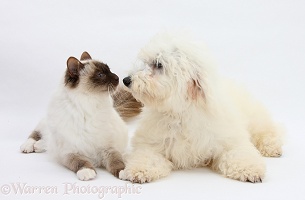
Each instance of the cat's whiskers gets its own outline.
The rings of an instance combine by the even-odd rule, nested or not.
[[[112,93],[110,93],[111,96],[114,100],[115,98],[115,105],[119,105],[125,101],[126,101],[126,100],[128,97],[129,96],[128,93],[124,92],[117,92],[119,91],[114,89]],[[112,83],[111,86],[113,87]]]
[[[108,93],[109,93],[112,98],[115,94],[116,89],[112,83],[111,82],[108,86]]]

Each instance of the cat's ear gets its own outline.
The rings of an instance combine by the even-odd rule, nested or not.
[[[79,72],[84,66],[79,60],[74,57],[69,57],[67,61],[67,66],[68,72],[71,77],[75,77],[79,75]]]
[[[92,59],[88,52],[84,51],[81,56],[80,60],[82,61],[83,60],[92,60]]]

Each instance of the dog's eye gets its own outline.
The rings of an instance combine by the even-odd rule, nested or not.
[[[163,66],[160,62],[156,61],[153,61],[151,65],[150,66],[154,69],[162,69],[163,67]]]
[[[161,63],[157,63],[156,67],[159,69],[163,68],[163,65]]]
[[[163,65],[159,62],[154,62],[153,64],[153,68],[162,69],[163,67]]]

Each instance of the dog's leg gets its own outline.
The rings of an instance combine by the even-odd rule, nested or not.
[[[32,133],[30,135],[26,141],[26,142],[23,143],[20,148],[21,152],[26,153],[30,153],[34,152],[38,153],[46,151],[46,141],[47,132],[48,132],[45,119],[42,119]]]
[[[132,182],[139,183],[141,183],[150,182],[166,176],[169,175],[172,169],[172,163],[159,153],[143,148],[143,149],[132,152],[127,158],[126,168],[120,172],[119,177],[120,179],[124,180],[128,180]]]
[[[62,157],[62,164],[72,171],[75,172],[79,180],[85,181],[90,180],[96,177],[96,172],[93,166],[87,157],[85,156],[80,155],[80,154],[71,153]]]
[[[214,170],[218,171],[227,177],[238,180],[242,181],[246,181],[254,183],[257,182],[261,182],[264,176],[265,172],[265,165],[264,161],[262,157],[254,146],[250,142],[249,144],[236,147],[232,148],[229,150],[224,151],[217,157],[213,160],[212,167]]]
[[[265,107],[258,102],[247,105],[244,110],[247,110],[248,124],[248,129],[250,133],[251,141],[253,143],[263,156],[272,157],[277,157],[281,156],[282,152],[282,141],[283,129],[274,123]]]
[[[278,126],[278,125],[274,123],[269,113],[265,107],[251,96],[246,91],[231,84],[226,84],[230,87],[226,90],[230,91],[230,94],[233,98],[237,106],[243,114],[242,118],[246,120],[248,132],[250,133],[251,142],[253,143],[263,156],[273,157],[277,157],[281,156],[282,152],[282,137],[283,129]]]
[[[272,119],[255,119],[257,120],[253,120],[250,124],[251,141],[253,143],[263,156],[270,157],[278,157],[282,155],[282,129],[276,125],[270,120]]]

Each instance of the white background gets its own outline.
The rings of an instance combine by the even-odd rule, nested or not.
[[[140,49],[153,35],[162,30],[174,28],[188,30],[208,44],[222,74],[230,77],[244,85],[267,106],[276,120],[282,122],[287,130],[283,156],[279,158],[266,158],[267,166],[267,174],[262,184],[243,183],[225,178],[206,168],[174,172],[168,177],[152,183],[141,185],[128,185],[128,187],[142,187],[141,194],[125,194],[122,199],[290,199],[305,199],[304,185],[305,173],[305,131],[304,127],[305,81],[305,2],[300,0],[289,1],[277,0],[237,1],[207,1],[203,0],[173,1],[150,0],[144,1],[137,0],[119,1],[65,1],[61,0],[43,1],[1,0],[0,7],[0,123],[0,199],[31,199],[35,198],[52,199],[98,199],[98,194],[83,194],[71,191],[65,191],[65,183],[88,186],[90,188],[108,186],[114,188],[127,184],[115,178],[103,169],[98,170],[98,176],[95,180],[87,182],[78,181],[75,174],[48,159],[47,154],[23,154],[19,152],[19,147],[45,112],[50,97],[63,74],[66,67],[66,61],[69,56],[79,57],[84,50],[88,51],[92,57],[105,62],[122,78],[126,75]],[[28,188],[50,186],[57,188],[57,194],[48,194],[44,191],[33,194],[15,194],[14,186],[19,183],[27,184]],[[104,199],[116,199],[118,194],[107,194]],[[5,196],[6,186],[12,190]],[[135,128],[132,124],[130,133]]]

